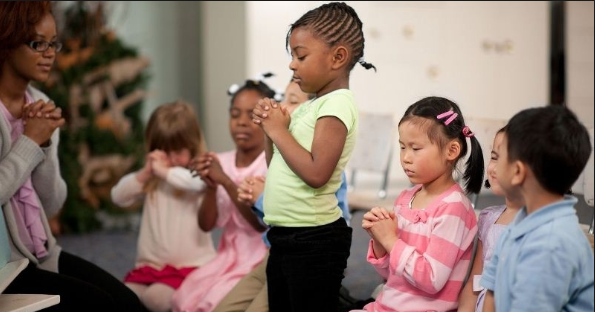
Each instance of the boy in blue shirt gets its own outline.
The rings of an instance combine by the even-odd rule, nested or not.
[[[509,121],[503,142],[499,148],[500,160],[496,168],[496,175],[506,197],[521,200],[525,204],[508,228],[501,234],[494,255],[482,274],[481,285],[488,289],[483,311],[513,312],[548,311],[594,311],[594,261],[592,249],[579,224],[574,207],[577,200],[574,196],[565,195],[583,170],[591,153],[591,146],[587,130],[568,108],[556,104],[544,107],[522,110]]]

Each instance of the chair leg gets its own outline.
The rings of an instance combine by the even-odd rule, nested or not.
[[[392,149],[391,147],[391,151],[389,154],[389,159],[386,168],[383,173],[383,177],[381,186],[380,190],[378,194],[379,198],[383,199],[386,198],[387,194],[387,188],[390,171],[390,168],[392,156]]]
[[[476,209],[479,198],[479,194],[478,193],[475,193],[471,194],[471,196],[470,201],[471,199],[473,209]]]
[[[591,224],[588,232],[590,233],[588,234],[594,235],[594,229],[595,215],[595,211],[594,209],[594,213],[593,215]]]
[[[355,187],[355,184],[356,170],[352,170],[350,179],[348,185],[348,191],[352,191]]]
[[[387,194],[387,188],[388,180],[389,170],[386,170],[383,175],[383,179],[382,182],[381,187],[378,193],[378,197],[382,199],[386,198]]]

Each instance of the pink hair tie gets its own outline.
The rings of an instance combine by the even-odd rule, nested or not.
[[[470,137],[474,136],[474,134],[470,129],[468,126],[464,126],[462,130],[462,132],[464,136],[469,138]]]
[[[447,127],[458,115],[459,114],[452,112],[454,111],[448,111],[446,112],[441,114],[437,116],[437,119],[440,120],[448,116],[450,116],[444,123]]]

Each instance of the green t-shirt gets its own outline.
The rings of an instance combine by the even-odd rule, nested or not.
[[[344,169],[352,153],[355,143],[358,124],[358,112],[353,92],[347,89],[340,89],[309,101],[301,105],[292,113],[289,131],[301,146],[310,152],[313,140],[315,125],[319,118],[327,116],[334,116],[341,120],[347,129],[347,138],[339,161],[330,179],[326,185],[316,189],[309,186],[289,168],[276,146],[273,146],[273,154],[267,174],[264,193],[264,222],[272,226],[297,227],[317,226],[330,223],[338,219],[342,214],[335,195],[341,184],[341,173]]]

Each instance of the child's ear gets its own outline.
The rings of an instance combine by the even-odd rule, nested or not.
[[[348,49],[344,46],[340,45],[333,50],[332,59],[332,68],[334,69],[338,69],[344,66],[348,63],[350,57]]]
[[[446,155],[448,161],[452,161],[456,160],[459,156],[461,152],[461,143],[456,140],[451,140],[448,144],[447,146]]]
[[[518,186],[522,184],[526,178],[529,169],[526,164],[518,160],[513,162],[512,167],[513,170],[512,173],[511,185]]]

